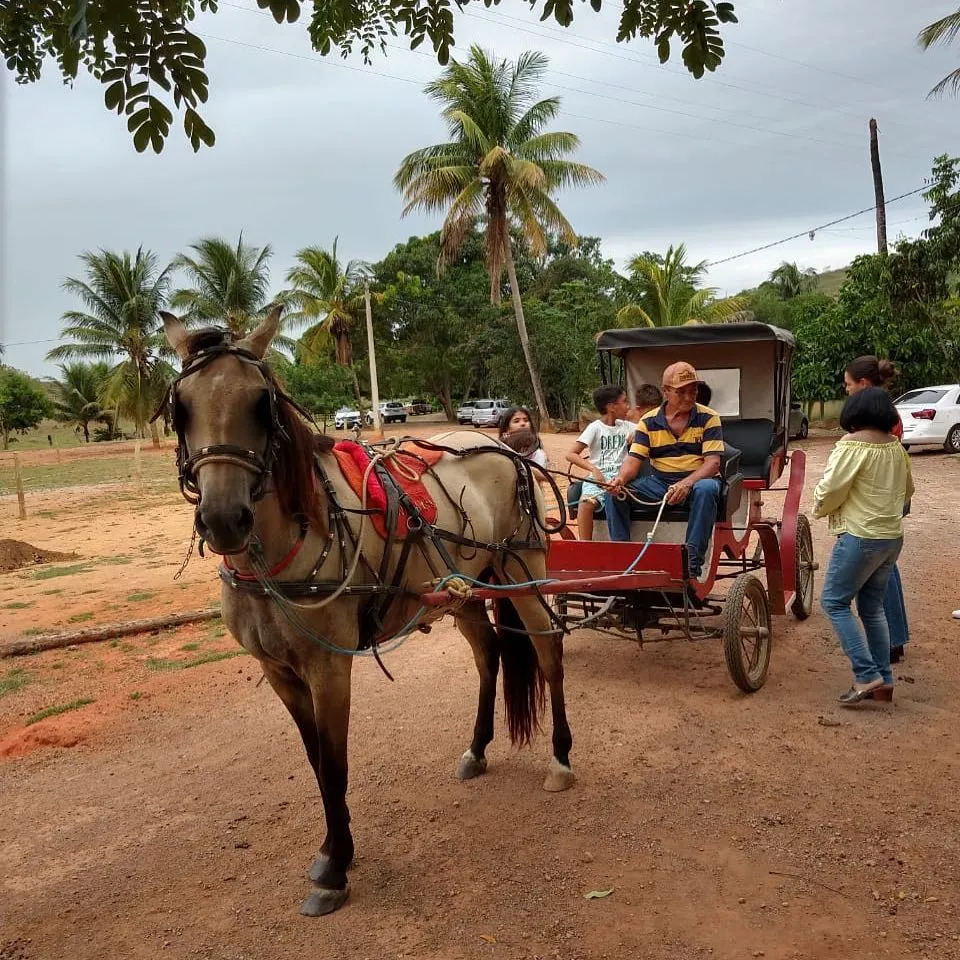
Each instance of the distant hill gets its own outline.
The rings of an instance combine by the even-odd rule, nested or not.
[[[832,270],[817,274],[816,281],[816,287],[817,291],[832,297],[837,295],[842,284],[847,275],[847,268],[839,268],[841,269]]]

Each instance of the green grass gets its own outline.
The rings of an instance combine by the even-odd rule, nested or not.
[[[23,636],[34,636],[41,635],[46,632],[43,628],[34,627],[25,629],[21,632]]]
[[[133,562],[131,557],[123,555],[102,558],[99,562],[108,565],[125,565]]]
[[[119,455],[87,458],[66,462],[23,466],[24,489],[27,493],[75,486],[97,485],[106,483],[131,482],[135,479],[133,453]],[[176,473],[171,451],[165,450],[158,455],[152,453],[142,457],[142,476],[145,484],[169,482],[171,489],[175,488]],[[12,462],[4,460],[0,465],[0,495],[15,493],[14,471]]]
[[[31,674],[27,671],[21,668],[17,668],[8,671],[4,676],[0,677],[0,697],[16,692],[28,684],[32,678]]]
[[[128,602],[139,602],[148,600],[153,598],[156,594],[152,592],[144,592],[134,592],[130,594],[126,598]]]
[[[95,615],[95,613],[91,611],[86,611],[74,615],[68,618],[68,623],[78,623],[87,622],[93,619]]]
[[[93,698],[81,698],[65,704],[59,705],[46,708],[28,717],[25,721],[25,725],[31,725],[53,716],[80,709],[95,702]]]
[[[50,510],[41,510],[36,512],[36,516],[45,519],[55,519],[58,515],[56,511]]]
[[[239,650],[222,651],[213,653],[204,654],[189,660],[182,661],[159,658],[149,658],[146,662],[147,668],[156,672],[164,672],[185,669],[232,658],[238,656],[244,655],[248,652],[240,648]]]
[[[35,605],[35,601],[20,602],[19,600],[2,605],[2,609],[11,610],[16,610],[27,609]]]
[[[129,698],[134,701],[142,699],[145,694],[141,691],[134,691],[129,694]]]
[[[80,573],[84,573],[88,572],[92,569],[93,565],[89,560],[84,562],[62,566],[45,566],[29,572],[23,575],[24,579],[40,581],[69,576]]]
[[[200,644],[196,642],[190,642],[182,645],[180,649],[183,651],[195,651],[200,648]]]
[[[834,297],[838,294],[840,288],[847,275],[847,268],[834,269],[817,275],[816,282],[816,288],[818,292]]]

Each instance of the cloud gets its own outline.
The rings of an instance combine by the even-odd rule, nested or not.
[[[804,3],[738,2],[739,25],[727,31],[728,55],[721,69],[697,82],[674,60],[662,67],[649,43],[614,44],[617,12],[609,3],[598,16],[577,3],[575,24],[568,30],[540,22],[520,6],[473,10],[457,19],[458,50],[475,41],[505,57],[540,48],[552,61],[544,92],[562,96],[560,126],[581,136],[580,158],[607,174],[606,185],[561,195],[561,205],[581,233],[603,237],[605,252],[620,264],[636,252],[686,241],[692,259],[719,260],[830,221],[873,203],[866,121],[878,117],[887,196],[919,187],[936,153],[959,153],[955,101],[926,102],[926,91],[955,64],[960,50],[918,52],[915,33],[942,13],[942,3],[920,0],[905,11],[901,0],[808,0]],[[443,139],[443,124],[421,87],[439,71],[430,55],[395,46],[369,69],[359,59],[320,58],[309,49],[304,23],[279,27],[248,0],[236,0],[200,23],[208,44],[211,92],[205,115],[217,132],[217,146],[196,155],[176,133],[161,156],[135,154],[122,120],[104,110],[101,87],[85,76],[68,90],[51,71],[38,85],[19,88],[3,77],[8,116],[2,144],[6,161],[6,323],[7,361],[37,373],[51,372],[43,357],[58,334],[61,313],[75,305],[60,287],[84,249],[149,247],[165,260],[203,235],[221,235],[274,246],[273,277],[278,286],[297,248],[339,238],[345,256],[376,259],[412,234],[437,228],[439,218],[417,215],[404,220],[391,179],[399,160],[413,148]],[[838,267],[875,248],[871,214],[712,269],[709,281],[727,293],[755,284],[784,258],[812,267]],[[890,206],[887,219],[912,235],[922,229],[923,201],[915,197]]]

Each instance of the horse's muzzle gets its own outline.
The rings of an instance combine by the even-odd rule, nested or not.
[[[197,533],[209,546],[213,552],[226,555],[241,553],[246,549],[253,531],[254,519],[253,511],[249,506],[241,505],[226,508],[209,506],[201,502],[195,513],[195,525]]]

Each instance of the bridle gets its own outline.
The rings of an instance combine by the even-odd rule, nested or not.
[[[159,405],[150,422],[157,420],[166,410],[177,436],[176,460],[180,490],[185,499],[194,506],[199,506],[201,495],[197,474],[200,467],[208,463],[227,463],[237,465],[250,472],[256,477],[251,494],[251,501],[255,503],[265,496],[281,442],[287,438],[279,414],[279,401],[287,402],[308,419],[312,421],[311,415],[278,387],[264,361],[251,352],[229,342],[223,342],[196,351],[184,359],[181,372],[171,380]],[[177,414],[178,389],[181,382],[201,371],[215,360],[226,355],[234,356],[257,369],[263,378],[268,400],[267,434],[263,452],[233,444],[217,444],[204,446],[191,454],[187,444],[183,424]]]

